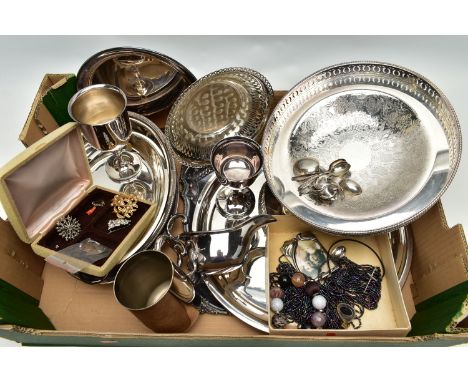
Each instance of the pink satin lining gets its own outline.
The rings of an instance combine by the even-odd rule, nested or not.
[[[64,214],[71,206],[75,205],[86,191],[91,182],[85,157],[80,142],[79,130],[77,129],[53,144],[16,170],[5,179],[8,188],[28,234],[29,238],[34,238],[37,234],[45,232],[54,225],[58,217]]]

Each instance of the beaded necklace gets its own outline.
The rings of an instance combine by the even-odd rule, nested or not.
[[[361,325],[361,318],[366,309],[373,310],[377,308],[381,295],[381,283],[385,273],[385,268],[379,255],[368,245],[358,240],[352,239],[345,239],[334,242],[327,253],[328,271],[320,274],[317,280],[313,280],[299,272],[292,264],[285,262],[278,265],[276,272],[270,273],[270,284],[271,308],[275,313],[272,318],[272,325],[277,328],[283,328],[289,323],[295,322],[300,329],[316,328],[333,329],[339,329],[351,326],[357,330]],[[339,242],[350,241],[358,243],[368,248],[379,260],[382,267],[356,264],[343,255],[335,255],[333,249]],[[331,261],[334,266],[330,266]]]

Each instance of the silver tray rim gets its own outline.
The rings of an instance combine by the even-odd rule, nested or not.
[[[409,73],[425,83],[435,91],[446,106],[453,118],[454,122],[453,130],[457,138],[455,147],[456,155],[445,185],[439,190],[432,200],[416,213],[404,220],[378,228],[363,231],[353,230],[340,231],[328,228],[327,226],[315,224],[312,220],[308,219],[293,211],[290,211],[293,215],[320,230],[333,234],[358,236],[391,232],[409,224],[425,214],[430,208],[434,206],[448,188],[452,181],[458,169],[462,153],[462,133],[458,117],[451,103],[442,91],[434,84],[430,80],[411,69],[398,65],[386,62],[367,60],[356,60],[332,65],[319,69],[298,82],[282,97],[273,110],[266,124],[262,141],[262,149],[264,153],[269,151],[266,149],[270,147],[271,136],[275,128],[277,128],[275,120],[282,113],[281,109],[287,107],[288,101],[293,93],[299,88],[306,85],[314,80],[317,76],[333,69],[350,65],[380,65],[389,67]],[[268,160],[265,160],[264,169],[265,176],[272,192],[277,199],[283,204],[277,192],[274,187],[273,176]]]

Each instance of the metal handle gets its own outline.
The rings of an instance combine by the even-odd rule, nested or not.
[[[155,242],[154,246],[154,250],[162,252],[162,248],[166,242],[174,251],[176,253],[177,259],[175,263],[178,267],[181,267],[183,261],[182,258],[186,254],[185,243],[181,240],[176,237],[172,236],[169,234],[163,234],[158,237]]]
[[[174,277],[172,286],[170,291],[177,297],[186,303],[191,303],[194,299],[196,295],[195,288],[192,282],[182,269],[181,269],[175,264],[173,264],[174,273]]]
[[[163,234],[158,237],[155,242],[154,247],[156,251],[162,252],[162,248],[165,243],[168,243],[175,252],[177,256],[176,262],[171,261],[174,272],[174,279],[170,291],[178,298],[187,303],[191,303],[194,299],[196,295],[193,283],[181,268],[182,262],[182,258],[186,252],[185,246],[183,241],[169,234]]]

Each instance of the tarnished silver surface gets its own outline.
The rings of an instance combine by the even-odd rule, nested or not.
[[[171,106],[182,92],[192,83],[196,80],[195,76],[184,66],[172,58],[160,53],[146,49],[130,47],[117,47],[98,52],[87,60],[81,67],[77,75],[77,84],[78,90],[93,84],[109,84],[117,86],[123,90],[128,100],[128,109],[146,115],[152,114]]]
[[[135,253],[150,246],[163,229],[175,206],[177,195],[177,176],[174,158],[171,156],[165,136],[155,124],[145,117],[129,111],[129,117],[133,132],[130,137],[129,146],[135,149],[143,157],[142,170],[138,177],[130,183],[117,183],[109,178],[105,170],[105,165],[110,153],[98,151],[87,144],[86,149],[94,182],[96,184],[113,190],[125,192],[132,185],[141,192],[139,196],[156,204],[156,211],[149,226],[121,261],[120,264]],[[119,264],[105,278],[98,278],[79,273],[75,275],[86,283],[106,283],[113,282]]]
[[[219,180],[224,186],[217,195],[217,203],[219,211],[228,218],[237,219],[241,219],[248,215],[254,206],[255,202],[255,196],[252,191],[248,188],[253,182],[261,170],[263,165],[263,158],[260,146],[252,139],[243,136],[227,137],[219,142],[213,147],[211,154],[211,164]]]
[[[226,68],[211,73],[201,78],[185,90],[172,107],[166,123],[165,132],[174,151],[181,161],[188,166],[195,167],[202,167],[209,164],[211,151],[214,145],[222,139],[233,135],[242,135],[256,139],[262,132],[268,117],[273,98],[273,91],[267,79],[259,73],[253,70],[245,68]]]
[[[461,152],[461,135],[457,118],[448,100],[438,89],[422,76],[403,68],[387,64],[368,62],[357,62],[333,66],[319,71],[300,82],[278,103],[266,126],[263,141],[265,161],[264,170],[268,183],[277,199],[293,214],[319,229],[338,234],[367,234],[394,230],[414,220],[430,208],[440,197],[450,183],[457,169]],[[352,178],[362,187],[362,193],[352,198],[345,198],[330,205],[319,205],[306,196],[299,196],[297,185],[292,179],[294,162],[305,157],[313,157],[321,163],[328,163],[343,157],[351,166]]]

